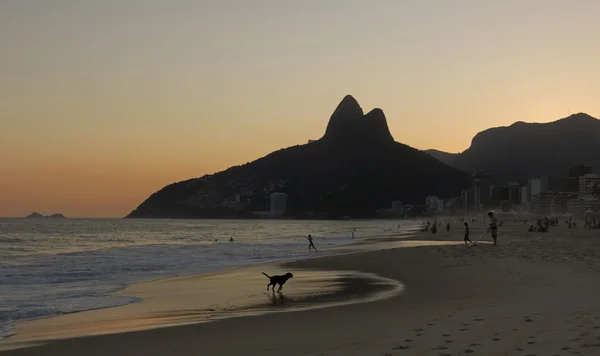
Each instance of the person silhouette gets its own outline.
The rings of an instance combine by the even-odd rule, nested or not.
[[[314,249],[317,253],[318,251],[315,246],[313,242],[313,239],[311,235],[309,234],[307,238],[309,241],[309,246],[308,248],[310,253],[311,249],[311,248],[315,248]]]

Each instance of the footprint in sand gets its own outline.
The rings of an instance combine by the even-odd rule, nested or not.
[[[481,344],[475,343],[471,344],[470,343],[469,347],[474,347],[481,346]]]
[[[476,352],[474,350],[470,349],[466,349],[464,352],[468,354]]]
[[[529,345],[533,345],[537,343],[536,341],[529,341],[528,343]]]
[[[562,348],[561,349],[561,350],[566,351],[572,350],[571,349],[571,348],[567,346],[566,346]]]
[[[404,341],[408,343],[413,342],[413,340],[411,339],[405,339]]]
[[[393,350],[395,351],[400,350],[406,350],[410,348],[410,346],[404,345],[399,345],[401,346],[397,346],[392,349]]]
[[[446,333],[441,335],[444,337],[450,337],[451,335]]]
[[[454,342],[452,341],[454,340],[445,340],[445,343],[449,344]]]
[[[439,346],[435,348],[432,348],[432,350],[447,350],[448,348],[448,347],[441,345],[443,346]]]
[[[413,329],[413,331],[417,332],[421,332],[425,330],[421,328],[417,328],[419,329]]]
[[[525,350],[522,348],[516,348],[515,351],[523,352]]]
[[[479,322],[484,321],[484,319],[478,318],[473,320]]]
[[[526,318],[525,321],[526,322],[531,323],[529,322],[533,322],[533,320],[529,318]]]
[[[585,343],[587,344],[583,344],[579,347],[585,348],[589,348],[593,347],[597,348],[600,347],[600,344],[595,343],[593,344],[589,344]]]
[[[502,340],[499,338],[494,338],[493,341],[497,341],[495,342],[500,341]]]

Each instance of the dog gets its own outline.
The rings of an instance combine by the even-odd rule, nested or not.
[[[275,292],[274,288],[278,283],[279,287],[278,292],[281,292],[283,286],[287,281],[289,279],[293,277],[293,274],[288,272],[284,275],[278,275],[270,276],[263,272],[261,272],[261,273],[271,280],[267,286],[267,290],[268,292],[270,286],[274,286],[272,288],[273,292]]]

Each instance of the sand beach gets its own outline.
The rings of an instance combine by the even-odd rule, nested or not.
[[[119,292],[143,298],[141,303],[18,323],[16,335],[1,342],[2,355],[320,355],[599,355],[600,349],[600,231],[554,227],[547,233],[529,233],[524,223],[508,222],[501,227],[498,247],[484,240],[476,247],[466,247],[462,242],[462,228],[455,222],[450,232],[442,231],[435,235],[426,232],[383,242],[367,241],[333,256],[319,257],[276,265],[266,265],[229,271],[136,284]],[[271,273],[292,271],[295,277],[285,285],[282,297],[265,291],[266,279],[259,272],[266,269]],[[483,224],[473,224],[472,237],[484,231]]]

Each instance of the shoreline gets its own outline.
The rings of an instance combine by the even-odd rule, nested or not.
[[[210,313],[206,315],[196,314],[190,320],[182,321],[183,317],[174,317],[163,314],[157,318],[151,319],[147,316],[136,315],[135,319],[149,319],[142,322],[138,320],[128,325],[112,326],[107,329],[101,328],[84,332],[58,330],[49,335],[38,330],[50,327],[57,329],[57,320],[66,320],[62,327],[71,322],[79,323],[90,315],[95,323],[107,321],[98,318],[98,314],[109,314],[138,305],[143,310],[146,296],[139,294],[139,289],[149,285],[159,285],[156,289],[162,289],[160,285],[185,280],[193,280],[200,283],[207,279],[233,276],[234,280],[256,281],[256,275],[262,282],[264,278],[259,271],[269,268],[282,268],[290,263],[341,255],[355,254],[368,251],[364,248],[370,247],[377,250],[391,248],[390,241],[403,241],[417,234],[417,228],[402,230],[394,237],[379,241],[377,237],[362,238],[350,243],[328,248],[302,257],[265,262],[259,264],[240,266],[218,270],[136,282],[113,291],[108,295],[129,297],[137,300],[126,304],[43,317],[19,320],[15,322],[14,334],[0,341],[0,352],[35,345],[56,339],[129,332],[182,325],[211,322],[218,320],[279,312],[320,309],[335,306],[375,301],[400,293],[403,287],[401,283],[391,279],[383,278],[374,274],[357,271],[308,270],[301,273],[311,275],[311,283],[321,282],[320,289],[305,289],[300,297],[288,298],[282,295],[286,302],[270,300],[272,305],[278,304],[278,310],[268,310],[256,300],[234,308],[227,308],[216,316]],[[310,297],[305,294],[319,292],[317,297]],[[360,286],[364,293],[356,293],[356,286]],[[325,274],[330,278],[323,282]],[[209,312],[218,311],[208,307]],[[27,332],[23,336],[23,326]],[[30,329],[35,330],[32,337]]]
[[[597,282],[600,271],[600,240],[595,232],[581,229],[554,228],[546,234],[524,232],[524,225],[505,223],[499,235],[500,246],[494,248],[488,241],[480,242],[476,248],[463,247],[460,230],[439,233],[435,236],[424,233],[409,238],[404,248],[377,249],[365,252],[334,255],[284,263],[283,269],[308,271],[295,273],[295,277],[313,271],[360,271],[403,282],[405,289],[398,295],[368,303],[356,303],[317,309],[230,318],[213,322],[140,331],[51,341],[40,346],[9,351],[1,354],[26,356],[115,355],[195,355],[199,353],[210,355],[310,355],[314,354],[333,355],[471,354],[499,355],[514,354],[548,355],[561,354],[596,354],[600,349],[600,286]],[[285,295],[293,298],[300,283],[293,280],[284,289]],[[419,240],[430,241],[435,237],[436,244],[431,246],[415,246]],[[484,230],[483,224],[473,224],[471,232],[475,235]],[[315,287],[308,277],[306,286]]]
[[[166,279],[199,275],[210,275],[216,273],[220,273],[242,269],[254,266],[258,266],[266,264],[281,263],[316,257],[299,249],[294,256],[288,254],[279,256],[273,255],[273,257],[262,260],[255,260],[249,259],[242,264],[235,264],[227,263],[217,266],[205,266],[206,268],[201,268],[201,272],[185,271],[178,273],[168,273],[171,275],[145,278],[119,286],[101,297],[111,298],[116,295],[123,296],[128,295],[119,295],[120,291],[138,283],[144,283],[162,280]],[[69,311],[54,315],[46,315],[39,317],[36,316],[25,319],[7,320],[1,324],[4,338],[0,338],[0,349],[5,343],[9,339],[15,336],[11,335],[11,325],[18,324],[35,320],[45,319],[58,317],[75,313],[114,308],[139,302],[139,297],[138,300],[123,302],[119,300],[113,305],[107,305],[111,303],[110,299],[102,305],[84,310]],[[364,238],[357,238],[356,240],[340,241],[338,245],[332,244],[333,240],[326,244],[332,247],[323,247],[318,255],[327,255],[343,253],[340,249],[344,249],[349,246],[359,243]],[[410,235],[415,229],[411,226],[400,230],[399,233],[405,236]]]

